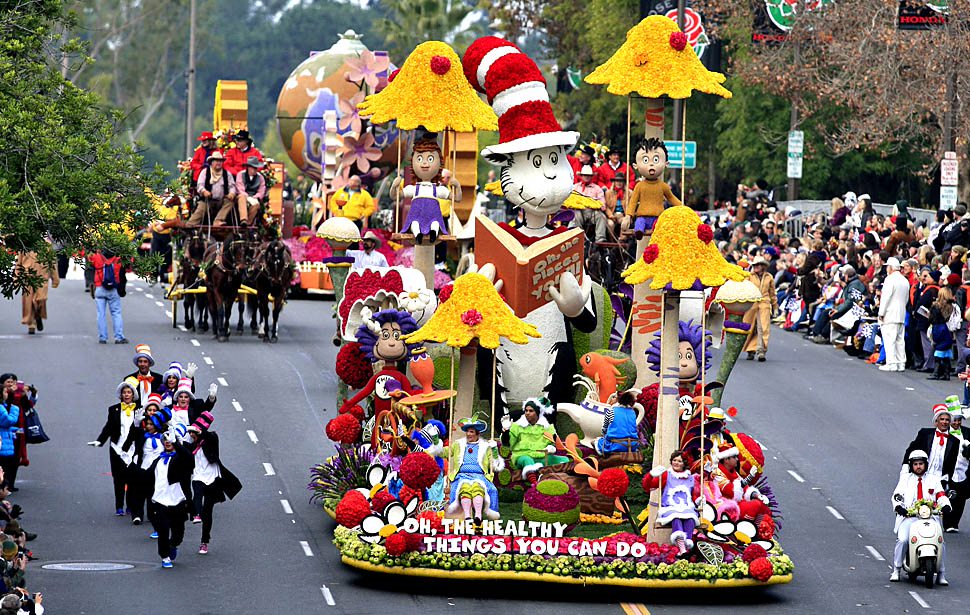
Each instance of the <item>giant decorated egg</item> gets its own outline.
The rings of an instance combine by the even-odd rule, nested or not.
[[[362,36],[348,29],[332,47],[323,52],[314,52],[294,69],[285,82],[278,98],[277,107],[277,126],[281,141],[288,156],[299,169],[314,180],[320,182],[324,165],[332,164],[332,160],[327,162],[327,127],[325,122],[328,112],[333,112],[330,117],[339,119],[341,115],[340,100],[348,101],[361,91],[359,85],[348,80],[346,76],[351,67],[347,60],[356,61],[367,48],[361,41]],[[331,135],[347,132],[331,126]]]

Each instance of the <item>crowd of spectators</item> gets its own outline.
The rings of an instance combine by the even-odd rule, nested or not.
[[[721,252],[731,263],[750,263],[763,259],[774,281],[778,309],[772,314],[772,322],[789,331],[796,331],[817,344],[828,344],[889,371],[912,369],[930,374],[930,379],[945,380],[967,369],[967,297],[970,286],[970,270],[966,266],[970,235],[970,215],[963,201],[952,210],[937,212],[934,220],[919,220],[911,214],[906,200],[897,201],[889,214],[875,212],[869,195],[850,192],[832,200],[831,211],[812,214],[776,207],[763,187],[739,186],[737,201],[711,220]]]

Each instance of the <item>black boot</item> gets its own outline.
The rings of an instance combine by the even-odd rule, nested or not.
[[[932,376],[929,376],[925,379],[932,380],[942,380],[943,378],[941,374],[943,363],[943,359],[937,361],[935,368]]]
[[[940,380],[946,381],[950,381],[950,364],[951,360],[949,358],[941,360]]]

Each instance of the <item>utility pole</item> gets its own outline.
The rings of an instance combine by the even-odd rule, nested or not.
[[[196,0],[190,0],[189,54],[189,58],[187,76],[185,146],[185,153],[186,159],[191,159],[194,149],[194,136],[193,129],[195,98],[195,73],[196,69],[195,58],[196,16]]]
[[[956,85],[957,77],[955,72],[951,71],[947,76],[945,87],[945,104],[943,120],[943,147],[944,151],[955,151],[955,132],[954,128],[956,113]]]
[[[789,132],[797,130],[799,119],[799,98],[796,92],[791,102],[790,123],[790,127]],[[788,177],[787,184],[787,200],[793,201],[798,199],[799,185],[800,181],[798,178]],[[800,63],[800,41],[796,39],[794,46],[794,62],[796,66]]]

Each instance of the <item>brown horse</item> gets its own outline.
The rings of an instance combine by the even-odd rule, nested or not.
[[[195,229],[185,242],[180,263],[180,282],[184,290],[193,290],[205,287],[200,275],[202,266],[209,243],[205,236],[199,231]],[[198,315],[198,326],[204,332],[209,329],[207,303],[206,298],[200,294],[194,293],[188,293],[183,296],[183,307],[185,315],[185,328],[192,331],[196,331],[196,315]]]
[[[249,242],[234,235],[230,235],[220,244],[210,245],[206,252],[207,275],[207,295],[209,311],[212,315],[214,338],[221,342],[228,341],[232,308],[238,294],[239,288],[252,255],[252,248]]]
[[[257,292],[257,302],[260,316],[259,335],[265,342],[277,342],[278,318],[284,304],[286,295],[293,277],[293,260],[288,247],[279,238],[270,241],[262,247],[255,263]],[[272,325],[269,324],[269,296],[273,297]]]

